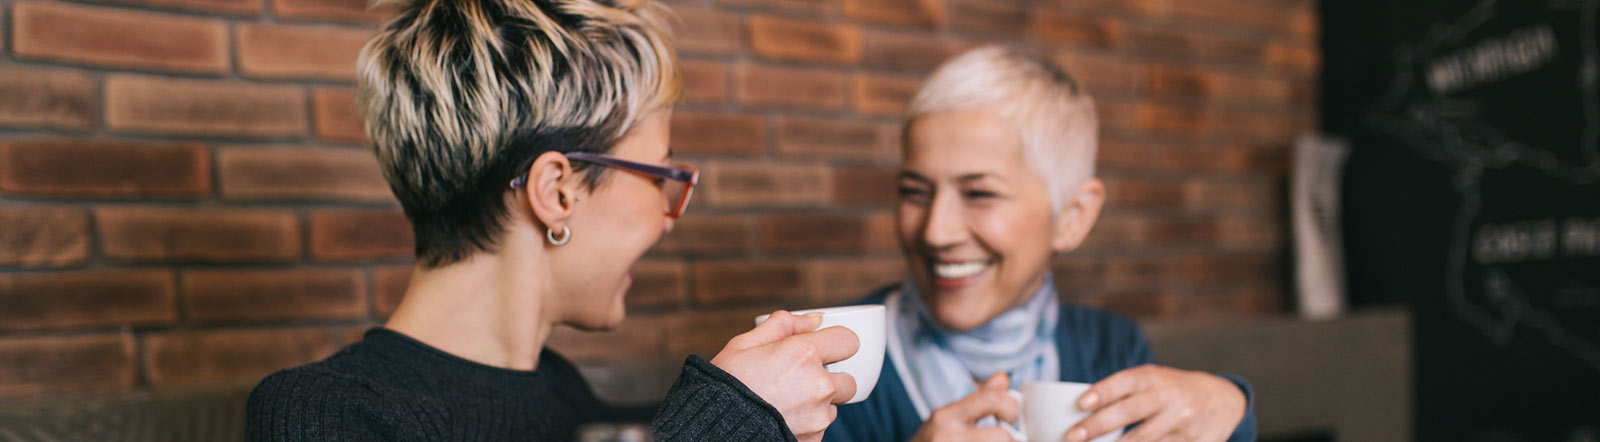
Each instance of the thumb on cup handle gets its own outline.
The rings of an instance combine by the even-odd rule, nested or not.
[[[814,314],[797,316],[787,311],[779,310],[759,320],[755,328],[734,338],[729,343],[729,347],[750,348],[771,344],[801,333],[813,331],[821,325],[821,315]]]

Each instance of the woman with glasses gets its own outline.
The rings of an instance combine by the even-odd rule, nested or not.
[[[572,440],[575,428],[587,422],[647,419],[599,402],[571,363],[543,346],[556,325],[599,331],[617,327],[625,317],[624,296],[632,282],[629,269],[672,225],[688,204],[698,175],[691,167],[669,166],[668,129],[670,106],[680,92],[675,62],[654,5],[598,0],[409,0],[397,2],[398,15],[370,40],[361,54],[358,101],[378,160],[415,233],[417,263],[404,298],[387,323],[325,360],[275,373],[261,382],[248,399],[248,438],[260,441],[323,440]],[[856,352],[856,336],[841,327],[814,331],[820,319],[775,312],[771,320],[731,340],[711,361],[693,355],[651,422],[656,440],[817,440],[855,388],[849,375],[827,373],[823,366]]]

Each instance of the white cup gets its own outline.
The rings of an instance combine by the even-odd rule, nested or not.
[[[825,365],[827,371],[834,373],[846,373],[852,376],[856,384],[856,392],[847,403],[856,403],[865,400],[872,391],[880,375],[884,358],[886,313],[883,305],[856,305],[797,311],[791,312],[796,315],[822,314],[822,321],[818,329],[836,326],[842,326],[852,331],[858,338],[860,345],[856,353],[844,360]],[[767,319],[768,315],[761,315],[754,320],[758,326]]]
[[[1010,433],[1013,438],[1019,441],[1052,442],[1063,440],[1064,433],[1075,424],[1087,417],[1090,413],[1079,409],[1076,404],[1080,396],[1089,390],[1091,384],[1072,382],[1026,382],[1022,384],[1021,391],[1011,390],[1011,395],[1021,403],[1018,422],[1015,426],[1001,421],[1000,426]],[[1119,438],[1123,432],[1121,428],[1092,440],[1091,442],[1112,442]]]

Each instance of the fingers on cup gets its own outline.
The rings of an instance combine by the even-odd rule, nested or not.
[[[827,375],[832,385],[833,392],[830,403],[835,404],[843,404],[853,398],[857,391],[857,386],[854,377],[847,373],[828,373]]]
[[[973,429],[968,435],[968,438],[963,440],[968,440],[986,442],[1014,442],[1015,440],[1010,433],[999,427],[981,427]]]
[[[1100,381],[1093,384],[1079,399],[1077,404],[1082,411],[1093,411],[1108,404],[1118,402],[1124,397],[1149,388],[1152,382],[1151,369],[1156,366],[1146,364],[1117,372]]]
[[[805,341],[809,342],[816,351],[816,355],[822,363],[831,363],[844,360],[854,355],[860,349],[860,341],[856,334],[846,327],[838,326],[833,326],[802,335]]]
[[[1080,429],[1085,431],[1084,438],[1079,440],[1090,440],[1120,428],[1145,420],[1160,411],[1163,405],[1158,395],[1148,394],[1133,394],[1103,407],[1067,431],[1070,436]]]
[[[1179,410],[1161,410],[1123,436],[1119,441],[1138,442],[1155,442],[1168,439],[1170,437],[1177,437],[1181,440],[1189,440],[1192,438],[1184,437],[1186,433],[1179,431],[1183,425],[1187,425],[1191,420],[1192,413],[1186,414]]]

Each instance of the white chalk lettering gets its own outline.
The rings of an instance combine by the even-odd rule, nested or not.
[[[1491,224],[1479,227],[1473,239],[1474,257],[1479,264],[1488,264],[1512,262],[1552,258],[1557,248],[1558,235],[1557,223],[1552,220],[1540,220],[1497,225]]]
[[[1562,225],[1562,247],[1566,256],[1600,256],[1600,218],[1590,219],[1572,218],[1564,221]]]
[[[1519,30],[1498,38],[1487,39],[1474,46],[1444,55],[1428,63],[1425,74],[1426,82],[1433,92],[1443,94],[1531,71],[1543,66],[1556,57],[1558,49],[1554,32],[1549,25]]]

